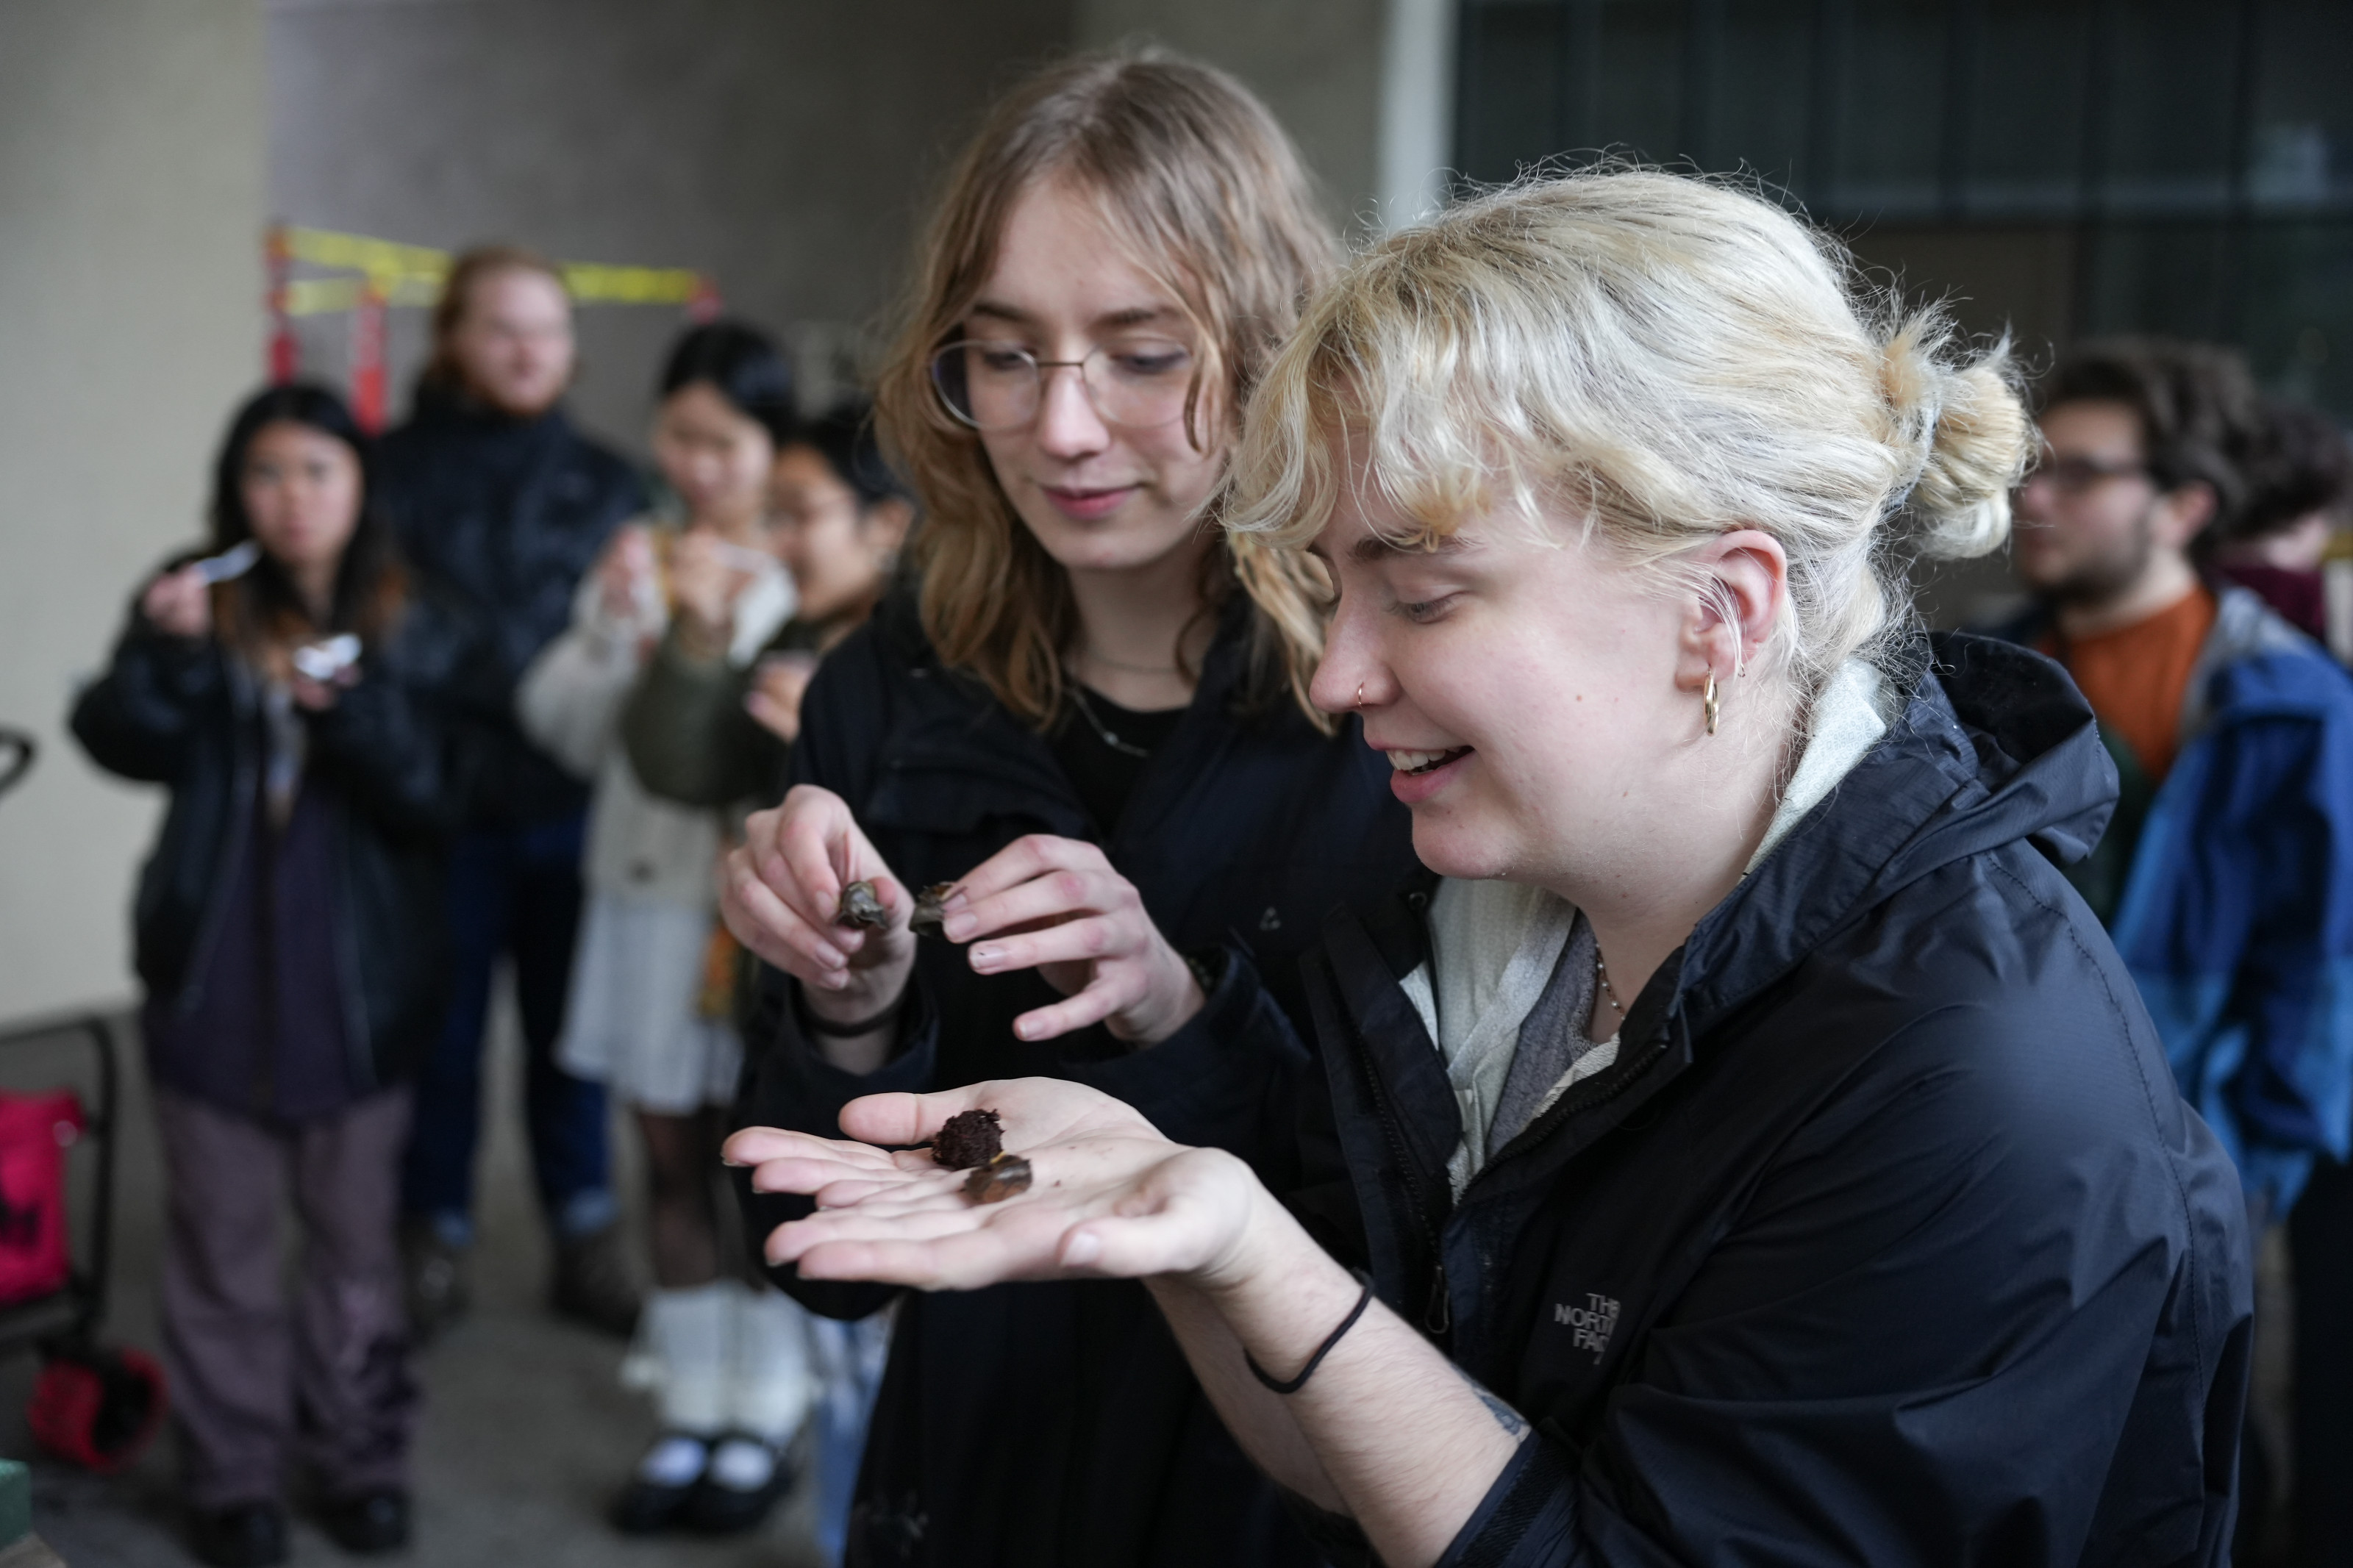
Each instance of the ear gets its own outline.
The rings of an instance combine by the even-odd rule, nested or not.
[[[1695,590],[1685,611],[1677,683],[1699,690],[1712,672],[1720,685],[1745,671],[1762,654],[1779,625],[1788,605],[1787,558],[1780,542],[1759,529],[1740,529],[1717,535],[1682,562]]]
[[[2158,496],[2157,517],[2160,542],[2178,549],[2186,549],[2212,522],[2219,508],[2219,499],[2213,486],[2203,480],[2189,480]]]

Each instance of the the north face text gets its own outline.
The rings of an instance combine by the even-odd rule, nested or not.
[[[1620,1304],[1617,1300],[1596,1293],[1588,1293],[1583,1307],[1557,1302],[1555,1307],[1555,1322],[1571,1328],[1573,1349],[1592,1351],[1598,1363],[1608,1345],[1620,1314]]]

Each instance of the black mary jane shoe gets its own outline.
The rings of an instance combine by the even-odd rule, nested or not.
[[[397,1552],[408,1544],[411,1535],[411,1503],[406,1492],[395,1489],[384,1489],[334,1500],[322,1506],[317,1521],[323,1531],[344,1552],[359,1556]]]
[[[712,1447],[710,1463],[681,1510],[682,1522],[698,1532],[713,1535],[738,1534],[756,1528],[790,1489],[795,1477],[782,1447],[752,1436],[735,1432]]]
[[[662,1532],[676,1524],[693,1493],[706,1476],[714,1445],[710,1439],[670,1430],[658,1436],[640,1459],[628,1482],[612,1506],[608,1517],[615,1530],[626,1535],[650,1535]]]
[[[288,1554],[287,1520],[283,1510],[274,1502],[253,1502],[196,1512],[191,1520],[190,1544],[195,1555],[210,1568],[267,1568],[286,1562]]]

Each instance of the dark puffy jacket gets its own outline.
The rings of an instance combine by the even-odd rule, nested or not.
[[[535,656],[570,624],[574,591],[617,526],[644,509],[643,486],[628,461],[577,431],[559,407],[532,420],[514,420],[423,385],[411,420],[385,437],[378,449],[375,494],[396,524],[406,559],[488,627],[499,667],[511,690]],[[590,787],[531,742],[510,714],[491,740],[508,753],[495,771],[499,783],[474,803],[479,820],[512,825],[585,810]]]
[[[1239,601],[1224,619],[1193,706],[1149,762],[1106,851],[1172,944],[1213,962],[1219,977],[1203,1012],[1166,1042],[1137,1051],[1096,1027],[1038,1044],[1015,1039],[1010,1020],[1057,995],[1035,974],[975,975],[964,947],[923,942],[899,1056],[862,1079],[828,1066],[800,1035],[787,985],[768,971],[763,1015],[754,1021],[744,1121],[837,1135],[839,1107],[860,1093],[939,1089],[993,1078],[1050,1075],[1085,1082],[1132,1103],[1174,1138],[1231,1149],[1287,1184],[1294,1146],[1295,1089],[1306,1062],[1280,1005],[1298,999],[1294,960],[1332,907],[1392,888],[1412,865],[1409,820],[1352,720],[1336,737],[1321,736],[1286,700],[1254,721],[1232,711],[1247,623]],[[1128,1281],[1022,1285],[902,1300],[851,1521],[849,1562],[990,1568],[1311,1563],[1314,1552],[1219,1422],[1144,1287]],[[1046,741],[935,658],[906,599],[895,599],[829,656],[809,690],[793,775],[840,794],[893,870],[913,886],[957,878],[1023,834],[1093,837],[1086,813]],[[804,1281],[779,1269],[777,1284],[823,1313],[860,1317],[892,1299],[888,1289]],[[807,1201],[745,1195],[755,1235],[807,1210]]]
[[[2230,1160],[2174,1089],[2163,1047],[2113,945],[2052,861],[2079,857],[2103,828],[2116,786],[2086,708],[2056,666],[2023,649],[1958,637],[1934,639],[1936,664],[1886,737],[1697,928],[1630,1008],[1618,1065],[1570,1089],[1451,1198],[1446,1168],[1460,1126],[1442,1062],[1398,981],[1426,958],[1425,889],[1331,924],[1309,980],[1331,1119],[1306,1137],[1310,1179],[1294,1204],[1340,1258],[1369,1264],[1382,1296],[1537,1428],[1442,1559],[1451,1564],[2213,1564],[2228,1552],[2252,1312],[2245,1212]]]
[[[389,642],[364,651],[358,681],[330,710],[305,716],[309,740],[303,790],[321,790],[329,803],[345,1023],[353,1084],[364,1089],[405,1078],[439,1029],[443,1009],[443,878],[447,839],[481,784],[481,734],[496,721],[501,692],[485,643],[461,608],[427,594],[412,598]],[[97,764],[125,778],[167,785],[171,795],[161,835],[141,874],[133,912],[136,966],[152,1001],[170,1005],[201,963],[247,837],[256,825],[267,746],[259,689],[246,663],[216,640],[165,637],[134,611],[106,673],[78,699],[71,729]]]

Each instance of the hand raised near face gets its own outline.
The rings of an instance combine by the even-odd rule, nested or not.
[[[141,595],[140,613],[153,627],[168,636],[197,639],[210,635],[212,625],[209,585],[198,565],[192,564],[157,577]]]
[[[727,853],[721,881],[721,910],[728,928],[745,947],[804,983],[809,1005],[824,1017],[843,1021],[871,1016],[895,1004],[906,986],[915,943],[906,926],[913,901],[864,836],[841,797],[819,787],[800,784],[775,809],[753,814],[746,823],[744,841]],[[837,923],[845,888],[859,880],[871,883],[889,923],[879,929],[862,929]]]
[[[970,872],[944,902],[944,935],[952,942],[972,943],[969,961],[976,973],[996,973],[1034,968],[1068,1000],[1022,1015],[1013,1025],[1017,1035],[1029,1041],[1050,1038],[1101,1021],[1117,1037],[1147,1046],[1166,1038],[1198,1013],[1206,1000],[1190,967],[1157,930],[1134,885],[1112,868],[1102,849],[1091,844],[1044,834],[1018,839]]]
[[[690,531],[677,541],[670,560],[670,589],[680,620],[681,635],[698,657],[712,658],[723,657],[733,634],[735,601],[751,580],[751,574],[729,555],[713,530],[700,528]]]

